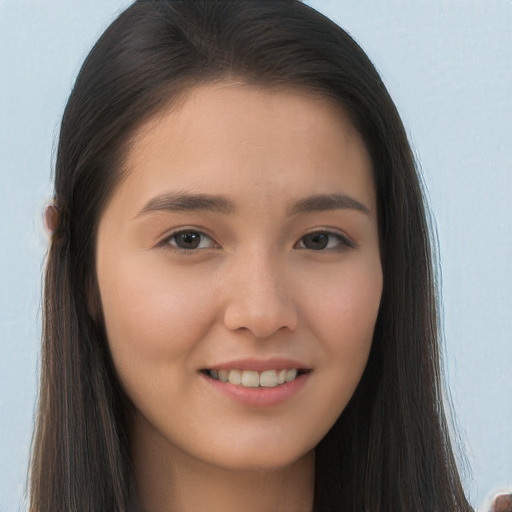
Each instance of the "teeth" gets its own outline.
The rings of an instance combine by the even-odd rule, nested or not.
[[[289,382],[295,379],[297,375],[298,372],[297,369],[288,369],[290,370],[286,370],[285,377],[285,382]]]
[[[231,370],[229,373],[229,382],[234,385],[240,385],[242,381],[242,377],[241,373],[237,370]]]
[[[259,377],[259,385],[263,387],[273,387],[277,386],[278,382],[278,378],[277,373],[275,370],[268,370],[263,372],[262,372]]]
[[[230,370],[222,369],[217,370],[208,370],[208,375],[217,380],[224,382],[228,382],[234,385],[240,385],[246,387],[272,387],[293,381],[298,376],[298,369],[267,370],[260,373],[252,370],[245,370],[243,371],[235,369]]]
[[[259,375],[257,371],[243,371],[241,375],[241,382],[243,386],[248,387],[257,387],[261,384],[260,383]]]

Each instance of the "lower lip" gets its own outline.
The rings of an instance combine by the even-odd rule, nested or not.
[[[279,405],[287,401],[301,389],[306,383],[309,377],[310,372],[297,376],[293,381],[273,387],[247,387],[240,385],[234,385],[229,383],[213,379],[203,374],[201,374],[208,384],[218,391],[232,399],[244,405],[256,407],[270,407]]]

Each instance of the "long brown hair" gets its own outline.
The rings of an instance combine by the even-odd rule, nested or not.
[[[139,0],[122,13],[103,34],[85,61],[74,86],[62,120],[55,174],[55,201],[63,217],[49,249],[44,286],[41,382],[30,470],[30,512],[98,511],[128,511],[133,484],[124,420],[131,407],[116,378],[100,314],[91,314],[90,298],[95,292],[95,238],[99,217],[122,175],[121,161],[135,128],[192,85],[232,77],[266,87],[298,87],[331,97],[343,107],[364,140],[372,160],[377,199],[384,288],[369,361],[361,381],[350,403],[316,450],[315,511],[392,512],[471,511],[463,493],[449,439],[441,397],[437,310],[430,242],[422,192],[415,164],[401,120],[378,74],[364,52],[340,27],[298,0]]]

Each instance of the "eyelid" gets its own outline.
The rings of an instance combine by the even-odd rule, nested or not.
[[[357,246],[355,242],[348,236],[343,232],[339,230],[332,228],[316,228],[310,231],[309,231],[299,238],[295,245],[296,246],[303,241],[304,237],[309,235],[320,234],[324,234],[330,236],[334,236],[340,239],[340,243],[339,245],[343,245],[349,248],[355,249]],[[326,251],[339,249],[338,245],[338,247],[327,249],[323,249],[323,251]],[[308,250],[308,248],[302,248],[300,249]],[[322,249],[317,251],[322,252]]]
[[[190,254],[201,250],[213,248],[218,249],[222,247],[207,230],[203,228],[192,226],[186,226],[173,229],[172,231],[166,233],[156,244],[157,247],[170,247],[176,252]],[[323,228],[319,227],[309,231],[300,237],[298,241],[294,244],[294,248],[298,248],[306,250],[313,250],[306,247],[297,247],[307,235],[322,234],[338,238],[340,242],[336,247],[326,249],[318,250],[318,252],[327,251],[333,251],[338,250],[344,246],[348,248],[357,248],[355,242],[343,232],[337,229],[331,228]],[[170,244],[171,239],[182,233],[196,233],[212,241],[211,247],[203,248],[186,249]]]
[[[176,228],[171,231],[167,233],[157,242],[156,246],[166,248],[164,247],[169,247],[181,254],[182,253],[190,254],[190,253],[198,251],[206,248],[196,249],[186,249],[175,246],[170,244],[171,240],[178,235],[184,233],[196,233],[211,240],[212,242],[212,247],[208,247],[217,249],[220,248],[220,244],[203,228],[191,226],[182,227]]]

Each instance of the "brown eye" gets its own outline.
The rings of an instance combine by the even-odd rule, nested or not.
[[[199,233],[191,232],[185,232],[187,233],[182,233],[174,235],[174,239],[178,247],[184,249],[196,249],[199,245],[201,241],[201,236]]]
[[[321,250],[326,248],[329,242],[329,237],[324,233],[312,233],[304,236],[302,240],[305,248],[315,250]]]
[[[354,245],[345,237],[337,233],[322,231],[307,234],[300,239],[298,246],[298,248],[319,251],[333,249],[342,249],[346,247],[354,247]]]
[[[202,232],[191,230],[183,230],[185,231],[180,231],[173,234],[168,238],[166,243],[175,248],[183,250],[191,250],[208,248],[212,248],[215,244],[211,238]]]

